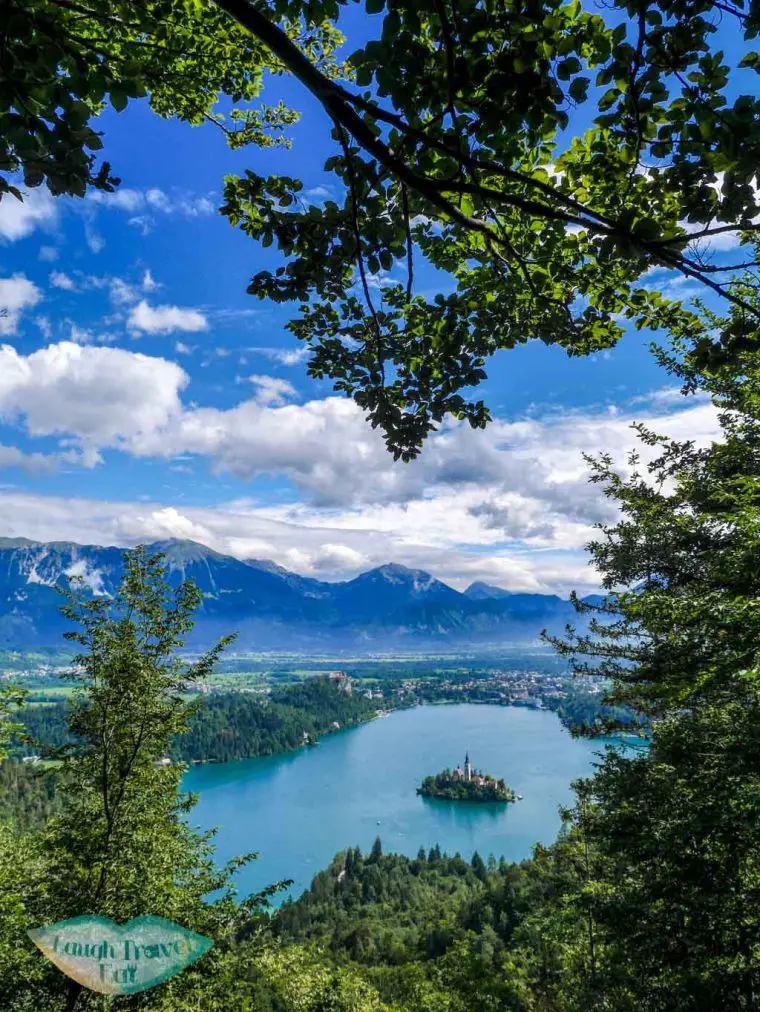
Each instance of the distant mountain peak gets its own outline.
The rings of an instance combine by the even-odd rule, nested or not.
[[[241,560],[245,565],[274,574],[281,575],[291,575],[291,572],[284,567],[271,560],[250,559]]]
[[[0,548],[16,548],[37,546],[41,543],[22,537],[0,537]]]
[[[405,587],[414,592],[424,593],[433,590],[447,592],[452,595],[459,596],[459,592],[450,587],[424,570],[410,568],[398,563],[387,563],[359,575],[345,585],[355,585],[366,583],[393,585]]]
[[[169,538],[146,545],[148,551],[165,553],[170,582],[175,586],[185,579],[194,581],[203,595],[192,643],[202,644],[234,630],[240,632],[239,646],[245,649],[378,649],[385,650],[407,645],[457,646],[484,643],[492,645],[535,641],[543,627],[558,632],[574,614],[571,603],[553,595],[512,593],[478,580],[462,593],[424,571],[392,561],[348,580],[330,583],[288,571],[271,560],[242,560],[189,539]],[[0,538],[0,648],[30,648],[37,645],[61,645],[63,632],[69,626],[60,613],[60,596],[56,590],[76,578],[93,597],[114,597],[124,574],[125,549],[114,546],[80,545],[70,542],[37,542],[24,538]]]
[[[512,596],[513,592],[487,583],[483,581],[475,581],[467,587],[464,593],[467,597],[473,600],[480,600],[499,599]]]
[[[170,549],[184,549],[206,553],[215,555],[220,554],[208,546],[200,542],[191,539],[171,538],[167,538],[145,544],[147,548],[159,551]]]
[[[430,574],[420,570],[410,568],[398,563],[387,563],[369,570],[365,575],[378,574],[386,577],[390,579],[411,579],[421,576],[430,578]]]

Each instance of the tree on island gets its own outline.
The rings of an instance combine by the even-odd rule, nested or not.
[[[760,22],[757,6],[699,0],[611,0],[608,11],[552,0],[536,4],[435,0],[425,7],[405,0],[366,0],[376,35],[340,64],[338,21],[346,0],[277,0],[267,5],[241,0],[27,0],[3,8],[3,78],[0,109],[5,199],[21,197],[17,182],[83,197],[89,187],[110,192],[118,183],[108,162],[96,163],[104,143],[95,118],[107,104],[117,111],[144,97],[158,116],[216,125],[233,148],[287,144],[286,129],[298,118],[276,91],[281,74],[294,77],[319,102],[335,148],[324,169],[333,174],[336,199],[310,204],[297,177],[254,172],[226,178],[223,214],[262,246],[276,245],[285,262],[252,278],[249,293],[296,307],[290,329],[313,352],[308,371],[356,400],[396,456],[409,460],[447,413],[481,428],[491,419],[486,404],[466,392],[484,381],[487,357],[535,338],[581,356],[616,345],[626,325],[691,333],[701,364],[756,344],[760,311],[735,276],[741,266],[757,267],[757,167],[760,162],[760,100],[753,82],[760,55],[750,49]],[[670,270],[743,311],[730,331],[714,333],[697,313],[666,296]],[[429,295],[415,287],[420,261],[441,273],[449,294]],[[709,247],[734,236],[739,254],[715,264]],[[736,36],[727,53],[713,39],[721,19]],[[258,106],[265,78],[274,100]]]
[[[458,770],[447,769],[438,774],[427,776],[417,790],[417,794],[426,797],[437,797],[450,800],[500,801],[514,801],[516,797],[513,791],[508,787],[503,779],[498,779],[478,771],[473,771],[471,778],[467,778]]]

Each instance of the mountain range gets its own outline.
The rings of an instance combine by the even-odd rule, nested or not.
[[[240,634],[235,649],[292,651],[314,649],[341,649],[376,653],[391,649],[456,648],[535,642],[543,628],[559,633],[568,621],[583,625],[570,602],[554,595],[514,593],[478,581],[461,593],[423,571],[388,563],[344,582],[326,582],[293,573],[269,561],[242,560],[216,552],[199,543],[180,539],[151,543],[149,549],[164,552],[171,582],[192,579],[204,594],[191,642],[201,644],[234,630]],[[25,649],[63,644],[62,635],[69,626],[59,613],[61,598],[56,589],[78,576],[89,595],[112,597],[123,575],[125,550],[117,547],[85,546],[67,542],[40,543],[21,538],[0,538],[0,648]]]

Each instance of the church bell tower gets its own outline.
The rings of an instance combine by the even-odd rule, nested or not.
[[[464,777],[466,781],[470,781],[472,777],[472,770],[468,754],[466,754],[465,762],[464,767]]]

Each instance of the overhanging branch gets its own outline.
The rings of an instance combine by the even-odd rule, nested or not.
[[[504,192],[459,180],[442,180],[420,175],[378,136],[356,111],[355,104],[364,106],[369,115],[409,130],[401,117],[391,114],[381,115],[373,104],[357,98],[327,77],[303,54],[282,29],[271,21],[249,0],[215,0],[216,4],[263,43],[317,99],[334,122],[348,132],[361,147],[399,180],[453,221],[484,236],[487,242],[506,248],[503,237],[484,221],[465,213],[445,196],[445,192],[480,196],[487,202],[497,201],[538,219],[555,220],[582,227],[592,233],[610,236],[640,250],[653,260],[696,280],[726,300],[742,308],[754,318],[760,317],[760,310],[687,263],[679,252],[669,250],[668,245],[683,242],[683,237],[668,239],[644,239],[618,221],[579,205],[583,210],[574,214],[560,206],[545,204],[513,192]],[[531,181],[561,205],[572,199],[540,181]],[[448,147],[449,154],[464,161],[473,157]],[[499,174],[517,181],[503,166]],[[437,147],[423,132],[420,140]],[[529,178],[517,173],[520,182],[526,184]]]

